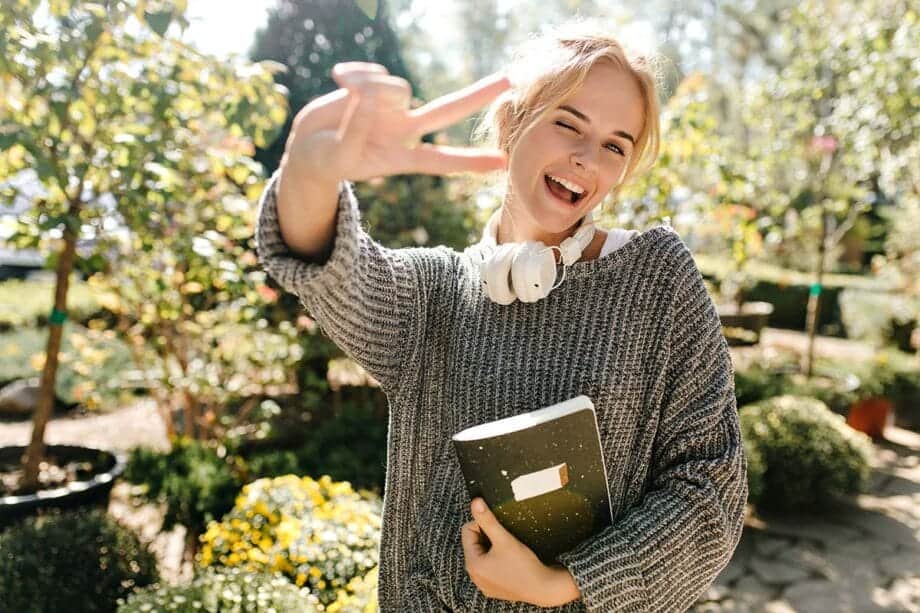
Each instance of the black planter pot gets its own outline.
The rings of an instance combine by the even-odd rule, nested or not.
[[[79,446],[61,445],[47,445],[45,454],[61,461],[77,461],[82,460],[93,461],[97,467],[94,475],[86,480],[73,481],[57,488],[39,491],[34,494],[0,497],[0,529],[7,526],[19,519],[40,513],[43,509],[72,509],[95,506],[103,507],[107,506],[111,490],[116,480],[125,470],[127,458],[123,453]],[[27,449],[22,446],[0,447],[0,464],[16,463]]]

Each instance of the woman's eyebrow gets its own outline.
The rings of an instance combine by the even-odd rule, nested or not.
[[[564,110],[572,114],[586,123],[591,124],[590,119],[585,114],[574,108],[568,105],[562,105],[558,107],[560,110]],[[613,134],[629,140],[634,147],[636,142],[634,137],[627,132],[620,130],[615,130]]]

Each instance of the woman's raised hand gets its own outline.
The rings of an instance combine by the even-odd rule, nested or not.
[[[506,77],[493,75],[457,91],[434,100],[417,109],[410,109],[411,89],[406,79],[391,75],[379,63],[347,62],[333,66],[332,77],[342,88],[310,101],[296,116],[286,146],[284,162],[296,173],[305,172],[313,178],[336,182],[343,180],[357,181],[397,174],[446,174],[463,171],[486,172],[506,167],[506,160],[502,151],[494,150],[430,145],[419,141],[420,137],[448,126],[466,117],[486,105],[510,86]]]

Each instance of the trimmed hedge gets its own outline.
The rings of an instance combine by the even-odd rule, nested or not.
[[[0,535],[0,609],[19,613],[60,611],[105,612],[115,611],[118,600],[130,593],[133,588],[151,584],[159,579],[154,555],[139,540],[136,534],[99,510],[47,515],[29,518],[9,528]]]
[[[869,438],[847,426],[843,418],[831,412],[823,402],[809,397],[784,395],[747,405],[740,409],[741,428],[747,449],[753,448],[757,460],[763,462],[763,469],[748,470],[752,483],[750,501],[760,509],[781,510],[817,510],[841,497],[856,494],[863,490],[869,477],[872,444]]]

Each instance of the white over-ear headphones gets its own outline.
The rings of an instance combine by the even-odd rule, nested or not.
[[[526,303],[534,302],[545,297],[564,280],[566,268],[578,260],[595,235],[595,227],[592,212],[588,212],[574,235],[562,241],[558,247],[554,245],[549,247],[539,241],[526,241],[522,243],[509,243],[497,244],[497,229],[501,208],[490,216],[479,245],[484,245],[479,266],[483,289],[494,302],[507,306],[518,299]],[[563,265],[563,277],[556,283],[556,263],[552,249],[559,249]]]

